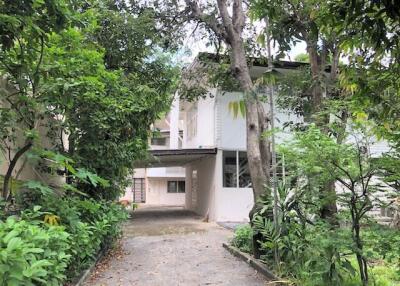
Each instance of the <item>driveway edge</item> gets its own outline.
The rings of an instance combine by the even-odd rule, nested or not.
[[[91,266],[82,272],[79,279],[76,283],[72,284],[75,286],[83,286],[83,285],[86,281],[95,268],[97,263],[107,254],[110,249],[110,245],[107,245],[107,246],[101,249],[98,254],[96,258],[91,265]]]
[[[281,284],[282,279],[281,279],[274,274],[265,264],[248,254],[241,251],[237,248],[230,245],[226,243],[224,243],[221,245],[233,255],[239,258],[244,261],[253,268],[259,272],[267,278],[273,281],[276,281],[276,285],[281,285],[282,283]]]

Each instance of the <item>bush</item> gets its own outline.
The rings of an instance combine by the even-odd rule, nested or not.
[[[36,222],[32,223],[24,220],[20,220],[15,217],[9,217],[4,223],[0,223],[0,285],[60,285],[66,278],[65,272],[72,256],[67,253],[70,251],[70,235],[65,231],[64,227],[58,226],[50,226]]]
[[[242,251],[247,253],[251,253],[252,251],[252,239],[253,233],[252,228],[247,224],[245,225],[241,225],[236,228],[235,231],[234,237],[232,241],[232,245],[238,248]]]
[[[75,200],[77,199],[68,202],[79,217],[79,221],[64,219],[69,222],[67,229],[71,234],[73,242],[72,252],[74,261],[71,264],[68,270],[68,277],[74,277],[84,269],[95,259],[95,256],[101,248],[108,247],[111,242],[121,234],[121,223],[127,216],[125,209],[119,205],[114,203],[102,201],[98,202],[94,200]]]
[[[279,229],[276,228],[270,218],[260,211],[253,219],[254,230],[261,234],[261,258],[269,265],[275,268],[279,276],[286,277],[296,285],[309,286],[320,286],[324,285],[335,286],[353,286],[360,285],[361,278],[356,257],[356,250],[353,244],[351,228],[345,227],[333,227],[324,221],[314,218],[312,221],[308,219],[307,210],[302,203],[301,198],[287,195],[281,191],[279,204],[280,214]],[[378,224],[365,219],[361,229],[364,244],[362,254],[368,262],[370,269],[369,273],[371,284],[377,286],[400,285],[400,272],[395,270],[400,264],[398,246],[400,241],[399,231]],[[271,210],[273,206],[270,201],[260,201],[264,204],[262,210]],[[274,250],[279,254],[279,265],[275,264]],[[342,212],[338,214],[343,217],[348,214]]]
[[[70,197],[62,198],[50,195],[43,198],[41,202],[42,206],[35,206],[22,212],[20,218],[10,216],[4,223],[0,223],[0,285],[62,285],[63,281],[75,278],[82,270],[86,269],[95,258],[100,249],[107,246],[121,233],[120,223],[127,217],[126,211],[120,206],[112,202],[100,201]]]

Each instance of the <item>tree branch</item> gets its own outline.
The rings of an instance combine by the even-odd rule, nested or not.
[[[244,27],[245,22],[245,18],[244,16],[242,0],[234,0],[233,5],[233,15],[232,13],[233,28],[235,29],[236,33],[241,34]]]
[[[217,2],[219,10],[220,15],[222,19],[223,25],[224,27],[228,37],[226,39],[230,44],[233,38],[234,39],[235,32],[232,21],[231,17],[229,15],[226,0],[217,0]],[[236,3],[237,0],[235,0]]]
[[[196,1],[189,0],[185,0],[186,5],[188,9],[189,9],[191,13],[189,17],[190,18],[205,24],[208,28],[212,30],[217,36],[223,38],[225,41],[227,38],[227,34],[218,22],[216,17],[204,14],[200,7],[199,6]]]

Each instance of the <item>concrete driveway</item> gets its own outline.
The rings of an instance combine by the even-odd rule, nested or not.
[[[136,210],[133,216],[124,227],[124,235],[122,241],[123,256],[111,257],[110,261],[105,269],[98,269],[96,274],[84,285],[129,285],[152,286],[198,286],[202,285],[245,286],[253,286],[266,285],[264,278],[245,263],[234,257],[222,247],[222,243],[227,241],[233,233],[213,223],[202,222],[201,218],[178,207],[144,207]]]

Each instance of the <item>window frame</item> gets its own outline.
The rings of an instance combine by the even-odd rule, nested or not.
[[[230,150],[226,149],[228,150],[222,150],[222,187],[225,188],[231,188],[241,189],[252,188],[251,185],[248,187],[241,187],[240,184],[240,153],[245,153],[247,157],[247,151],[241,150]],[[225,186],[225,171],[224,173],[225,167],[225,160],[224,153],[226,152],[233,152],[235,153],[236,171],[236,181],[235,186],[229,187],[230,186]],[[247,168],[249,168],[248,165],[248,161],[247,164]]]
[[[182,194],[186,193],[186,189],[185,191],[186,185],[185,180],[167,180],[167,193],[170,194]],[[170,189],[170,183],[175,183],[175,191],[171,192]],[[179,185],[181,185],[181,187],[183,183],[183,191],[184,192],[180,191]]]
[[[167,146],[167,137],[152,137],[151,140],[150,145],[159,146]],[[161,144],[156,144],[158,143],[163,143]],[[160,142],[161,140],[163,142]],[[157,142],[158,140],[159,142]]]

